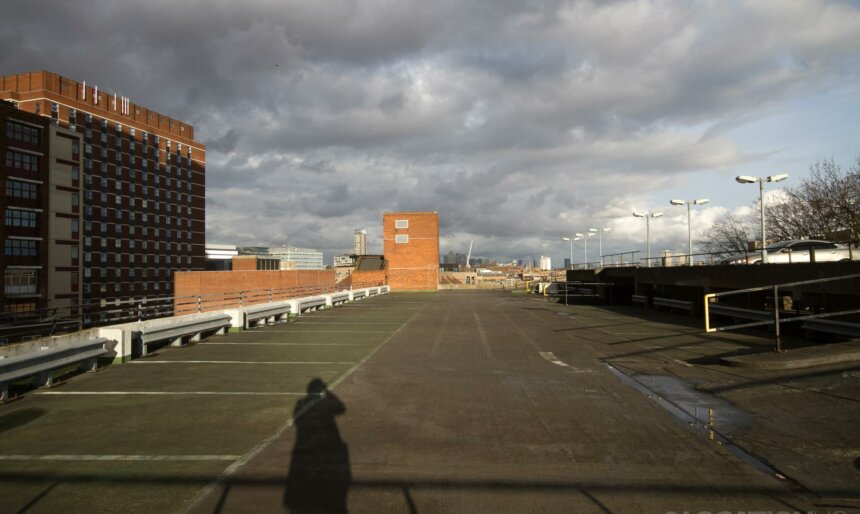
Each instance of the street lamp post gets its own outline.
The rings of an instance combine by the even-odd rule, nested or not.
[[[688,254],[687,261],[688,265],[693,265],[692,237],[691,232],[691,205],[702,205],[708,203],[709,199],[705,198],[688,201],[674,199],[669,201],[671,205],[687,205],[688,231]]]
[[[651,267],[650,233],[650,218],[657,218],[663,216],[663,212],[646,212],[646,213],[634,211],[633,214],[636,217],[644,217],[646,221],[646,267]]]
[[[760,212],[761,234],[761,263],[766,264],[767,260],[765,220],[764,182],[779,182],[788,178],[788,174],[778,174],[761,178],[749,176],[737,176],[735,180],[739,183],[753,183],[758,182],[760,191]]]
[[[592,233],[596,233],[598,236],[599,246],[600,266],[602,267],[604,264],[603,260],[602,239],[602,232],[606,232],[611,230],[611,228],[602,228],[598,229],[594,228],[588,228],[588,232]]]
[[[574,237],[570,236],[572,237],[562,237],[562,240],[569,241],[570,241],[570,261],[569,263],[570,269],[573,269],[573,245]]]
[[[589,263],[588,259],[587,242],[587,238],[594,235],[593,233],[587,231],[584,233],[576,233],[577,238],[583,240],[584,244],[584,260],[585,258],[584,264],[587,270]]]

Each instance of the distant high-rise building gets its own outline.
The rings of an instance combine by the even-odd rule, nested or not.
[[[457,262],[457,256],[453,250],[452,250],[447,253],[445,260],[445,263],[450,264],[456,264]]]
[[[540,259],[540,269],[545,271],[550,270],[552,269],[551,264],[551,258],[547,256],[541,256]]]
[[[15,207],[38,203],[42,212],[18,216],[27,209],[18,208],[5,214],[15,230],[7,230],[3,238],[7,268],[16,259],[27,258],[30,266],[41,267],[34,280],[46,279],[48,284],[42,306],[61,309],[60,315],[83,315],[84,324],[95,324],[116,318],[116,301],[136,301],[173,295],[173,271],[205,269],[205,146],[194,139],[193,126],[132,103],[126,97],[49,72],[41,71],[0,78],[0,98],[14,102],[19,112],[2,126],[6,151],[2,161],[7,200],[11,194]],[[35,218],[42,236],[16,235],[30,229]],[[25,112],[40,117],[39,123],[22,119]]]
[[[362,255],[367,255],[366,243],[367,237],[367,233],[366,229],[356,229],[354,232],[354,241],[353,254],[357,256]]]
[[[564,265],[565,269],[571,269],[571,259],[569,258],[564,258]]]

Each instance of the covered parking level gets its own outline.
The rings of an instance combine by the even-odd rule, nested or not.
[[[848,368],[828,368],[803,376],[717,368],[714,357],[770,342],[752,335],[705,336],[685,318],[619,307],[562,306],[504,293],[448,292],[437,294],[394,294],[300,317],[297,322],[213,338],[189,348],[165,349],[146,359],[75,378],[59,388],[36,392],[0,408],[0,505],[3,512],[91,511],[122,512],[302,512],[311,503],[333,512],[563,512],[836,511],[859,505],[856,422],[860,417],[859,371]],[[740,441],[753,460],[710,438],[695,421],[681,420],[649,397],[620,380],[613,368],[659,390],[664,376],[695,384],[738,409],[722,421],[726,403],[718,403],[714,430]],[[700,405],[679,395],[666,386],[666,397],[678,406]],[[829,434],[816,440],[802,439],[804,432],[826,424]],[[755,456],[769,459],[772,468],[756,466]],[[331,393],[315,395],[322,381]]]

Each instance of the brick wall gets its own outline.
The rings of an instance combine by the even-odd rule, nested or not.
[[[392,291],[425,290],[438,290],[439,249],[439,229],[438,214],[434,212],[402,212],[398,213],[383,213],[384,256],[388,263],[387,275]],[[396,228],[397,220],[408,222],[408,228]],[[397,235],[407,236],[408,240],[400,243],[396,242]]]
[[[227,271],[175,272],[174,277],[175,296],[174,307],[176,315],[186,314],[197,311],[196,299],[188,297],[204,296],[203,311],[215,310],[237,306],[239,302],[237,293],[244,291],[256,291],[257,298],[249,301],[243,299],[243,303],[256,303],[268,301],[269,297],[267,293],[269,289],[273,290],[275,301],[294,297],[307,296],[335,291],[334,270],[273,270],[271,271]]]

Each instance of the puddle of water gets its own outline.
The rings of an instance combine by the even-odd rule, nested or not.
[[[673,376],[657,375],[635,375],[631,377],[670,403],[676,406],[689,416],[700,423],[712,426],[721,433],[729,436],[741,434],[752,428],[753,421],[750,416],[726,400],[697,390],[688,382]]]
[[[610,371],[625,384],[630,386],[654,401],[677,418],[692,427],[704,433],[742,461],[764,473],[783,481],[787,481],[793,489],[804,491],[803,487],[774,468],[764,459],[750,453],[733,443],[727,436],[738,434],[752,427],[752,419],[745,413],[735,407],[729,402],[720,398],[697,391],[691,384],[675,377],[658,375],[628,375],[611,365],[606,364]],[[714,423],[710,424],[708,408],[715,408]]]

